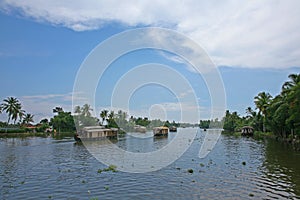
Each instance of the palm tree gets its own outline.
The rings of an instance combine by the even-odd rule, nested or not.
[[[22,112],[23,114],[24,112],[22,109],[22,108],[21,104],[17,98],[13,97],[7,97],[7,98],[3,100],[5,102],[1,104],[1,106],[2,110],[6,112],[8,115],[8,123],[7,121],[8,125],[11,119],[14,120],[14,124],[15,123],[18,117],[22,116]]]
[[[270,104],[272,97],[269,93],[261,92],[256,96],[255,97],[255,102],[254,100],[257,109],[259,109],[259,110],[258,114],[262,114],[263,118],[263,130],[265,133],[265,125],[264,120],[265,122],[266,113],[267,109]]]
[[[102,110],[100,114],[100,116],[102,120],[102,126],[103,124],[106,119],[108,115],[108,110]]]
[[[80,115],[81,113],[81,107],[79,106],[75,106],[74,111],[74,112],[76,115]]]
[[[251,118],[255,117],[256,113],[251,107],[248,107],[246,110],[247,118]]]
[[[56,107],[53,109],[53,113],[58,113],[63,112],[63,108],[61,107]]]
[[[35,116],[31,114],[26,114],[23,119],[23,124],[29,124],[30,122],[34,122],[33,117]]]
[[[285,82],[282,86],[282,91],[283,93],[288,92],[288,91],[299,83],[300,83],[300,74],[291,74],[288,76],[290,79],[290,81]]]
[[[20,123],[23,118],[25,114],[25,110],[22,110],[20,107],[20,110],[18,114],[19,118]]]
[[[84,104],[81,110],[84,117],[85,116],[90,117],[91,115],[90,111],[94,111],[93,110],[89,104]]]
[[[296,76],[298,77],[294,79],[293,80],[290,85],[292,86],[288,89],[288,91],[286,95],[286,100],[289,106],[289,116],[287,120],[287,123],[290,128],[292,135],[294,135],[295,130],[299,132],[300,126],[300,83],[300,74]]]
[[[110,120],[114,119],[115,115],[114,111],[110,111],[110,113],[108,115],[108,119]]]

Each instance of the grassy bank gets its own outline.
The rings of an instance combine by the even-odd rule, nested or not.
[[[300,139],[299,137],[289,138],[284,138],[277,136],[271,132],[267,132],[255,131],[252,137],[257,140],[272,139],[276,140],[276,141],[288,144],[292,146],[295,150],[300,151]],[[233,132],[223,131],[222,133],[223,135],[227,135],[237,137],[248,137],[246,136],[242,136],[240,132]]]
[[[25,132],[21,132],[17,133],[0,133],[0,138],[19,138],[34,137],[48,137],[49,135],[49,133],[41,133],[37,132],[39,133]]]
[[[253,135],[253,137],[259,139],[259,138],[272,137],[270,138],[275,137],[273,133],[271,132],[267,132],[255,131]],[[235,132],[223,131],[222,134],[227,135],[238,137],[242,137],[241,132]],[[243,137],[245,137],[244,135]]]
[[[62,139],[66,137],[73,137],[74,135],[74,133],[70,132],[64,132],[57,134],[59,133],[52,133],[36,132],[37,133],[29,132],[11,132],[3,133],[4,132],[0,133],[0,138],[18,138],[35,137],[48,137],[50,136],[54,138],[55,139]]]

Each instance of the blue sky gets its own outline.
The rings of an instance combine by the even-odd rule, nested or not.
[[[123,3],[95,1],[79,1],[72,3],[65,1],[49,1],[41,4],[33,0],[24,2],[14,1],[0,1],[0,51],[1,85],[0,96],[1,100],[9,96],[14,96],[20,99],[26,111],[35,115],[36,123],[42,118],[52,116],[52,107],[61,106],[67,110],[71,110],[73,85],[82,62],[97,45],[115,34],[131,29],[150,26],[169,28],[190,37],[204,49],[219,69],[225,87],[227,108],[243,115],[245,110],[249,105],[254,108],[253,99],[260,91],[267,91],[274,96],[280,92],[281,85],[287,80],[290,73],[300,73],[300,42],[299,25],[300,15],[297,9],[300,5],[298,1],[286,1],[278,3],[271,1],[264,2],[256,1],[246,4],[241,4],[231,1],[219,3],[192,2],[172,1],[167,3],[155,2]],[[175,69],[190,82],[198,98],[201,118],[210,118],[209,110],[211,105],[209,93],[201,75],[191,71],[188,64],[174,59],[174,55],[161,51],[147,49],[130,53],[115,61],[106,72],[97,88],[95,109],[97,116],[100,109],[109,108],[113,88],[121,77],[136,66],[153,62],[167,65]],[[155,117],[159,117],[162,110],[167,112],[167,119],[180,120],[177,109],[179,99],[166,88],[156,85],[149,85],[141,88],[134,93],[129,101],[130,114],[148,116],[158,108],[162,108]],[[6,114],[0,114],[0,120],[6,120]],[[174,9],[168,9],[171,3]]]

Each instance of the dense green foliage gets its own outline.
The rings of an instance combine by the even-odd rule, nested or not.
[[[247,116],[241,117],[235,112],[230,113],[229,111],[226,111],[226,114],[223,120],[224,122],[224,130],[229,131],[240,131],[241,127],[248,125],[253,127],[256,131],[267,132],[271,132],[277,136],[283,138],[293,138],[297,135],[300,136],[300,74],[293,74],[289,75],[290,80],[283,84],[281,93],[273,98],[269,93],[261,92],[254,98],[254,102],[259,112],[252,110],[249,106],[246,110]]]
[[[199,128],[211,128],[223,126],[224,130],[230,132],[239,132],[243,126],[252,126],[256,132],[271,132],[277,136],[283,138],[293,138],[300,135],[300,74],[291,74],[288,81],[282,85],[281,93],[273,98],[269,93],[261,92],[253,98],[256,106],[254,111],[250,106],[246,110],[246,115],[241,117],[237,112],[226,111],[225,116],[220,122],[218,119],[212,120],[200,120]],[[73,116],[70,112],[66,112],[60,107],[53,108],[53,113],[57,114],[49,120],[45,119],[41,120],[36,126],[35,131],[40,132],[44,132],[51,126],[58,132],[73,132],[77,129],[86,126],[102,125],[111,128],[121,128],[126,131],[130,131],[134,130],[134,126],[139,125],[151,129],[157,126],[169,126],[184,127],[191,126],[191,124],[183,123],[179,124],[174,121],[171,123],[168,121],[162,121],[158,119],[150,120],[146,117],[137,117],[131,116],[129,119],[126,112],[119,110],[116,114],[114,111],[102,110],[99,115],[100,119],[92,116],[91,111],[94,111],[87,103],[81,107],[76,105]],[[33,121],[34,116],[22,110],[21,102],[16,97],[7,97],[0,106],[0,112],[6,112],[8,116],[7,122],[0,122],[0,132],[31,132],[33,129],[29,127]],[[19,118],[19,123],[15,123]],[[9,123],[13,119],[13,124]]]
[[[76,130],[73,117],[71,114],[71,112],[67,112],[63,111],[63,109],[59,107],[56,107],[53,111],[54,113],[58,113],[50,120],[50,125],[52,125],[54,129],[58,131],[58,133],[63,132],[72,132]]]

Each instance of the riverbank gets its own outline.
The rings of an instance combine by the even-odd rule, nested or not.
[[[0,138],[18,138],[33,137],[47,137],[50,135],[46,133],[34,133],[30,132],[24,133],[24,132],[22,133],[0,133]]]
[[[61,139],[65,137],[73,137],[74,135],[74,133],[70,132],[54,133],[36,132],[37,133],[31,132],[15,132],[17,133],[11,132],[13,133],[0,133],[0,138],[18,138],[35,137],[41,137],[45,138],[46,137],[50,137],[50,136],[56,139]]]
[[[252,137],[257,140],[272,139],[285,144],[290,145],[292,146],[294,150],[299,151],[300,151],[300,138],[296,136],[293,137],[295,138],[282,138],[278,136],[277,136],[271,132],[267,132],[255,131]],[[233,132],[223,131],[222,134],[227,135],[229,135],[237,137],[248,137],[246,136],[242,136],[240,132]]]

